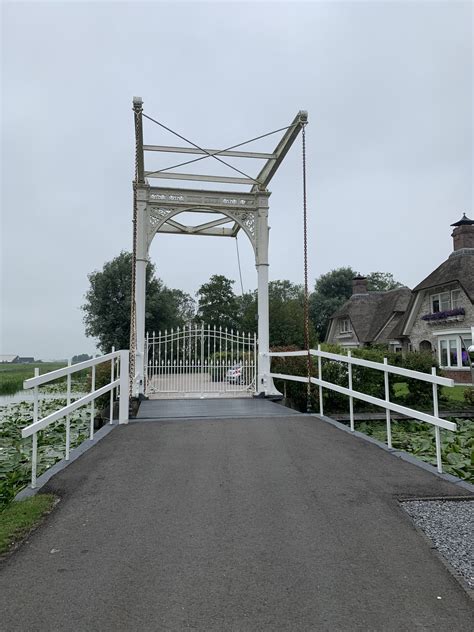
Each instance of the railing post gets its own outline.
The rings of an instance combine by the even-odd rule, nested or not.
[[[321,384],[319,387],[319,401],[320,415],[322,416],[324,415],[323,398],[323,390]],[[322,362],[321,357],[322,356],[318,355],[318,376],[319,380],[322,380]],[[321,346],[322,345],[318,344],[318,352],[321,352]]]
[[[391,420],[390,410],[386,408],[386,419],[387,441],[388,448],[392,448]],[[386,402],[390,402],[389,379],[388,371],[384,370],[385,397]],[[384,361],[384,365],[387,366],[388,360],[385,356]]]
[[[129,411],[128,383],[129,363],[129,350],[122,350],[120,353],[120,388],[119,411],[119,424],[128,423]]]
[[[37,470],[37,432],[34,432],[32,439],[32,463],[31,486],[32,489],[36,488]],[[38,386],[34,386],[34,391],[33,418],[33,423],[38,422],[38,411],[39,407],[38,396]],[[34,375],[35,377],[39,376],[39,369],[37,366],[34,370]]]
[[[348,365],[348,382],[349,390],[352,391],[353,389],[352,368],[352,364],[350,360],[352,356],[349,348],[348,352],[348,356],[349,360]],[[353,433],[355,429],[354,422],[354,413],[353,398],[351,395],[349,398],[350,420],[350,429]]]
[[[93,440],[94,434],[94,427],[95,405],[95,400],[91,400],[90,419],[90,440]],[[92,366],[91,389],[92,394],[95,390],[95,382],[96,366],[94,365]]]
[[[440,430],[439,426],[435,425],[435,430],[436,452],[437,466],[438,473],[442,473],[441,449]],[[433,402],[434,416],[439,417],[438,395],[437,384],[433,383],[432,387],[433,389]],[[436,367],[432,367],[432,375],[436,376]]]
[[[68,461],[70,457],[70,417],[69,413],[66,417],[66,435],[65,456],[65,460]],[[71,373],[68,373],[67,378],[67,405],[70,405],[71,401]],[[68,359],[68,367],[71,367],[72,363],[72,359]]]
[[[114,389],[112,388],[110,392],[110,408],[109,423],[112,424],[113,422],[113,407],[114,399],[113,395],[114,393]],[[115,358],[114,356],[111,360],[111,383],[113,383],[114,379],[114,368]],[[112,347],[112,353],[116,352],[115,351],[115,347],[113,345]]]

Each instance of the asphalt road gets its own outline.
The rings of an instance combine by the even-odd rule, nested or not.
[[[472,602],[415,529],[399,505],[396,498],[461,494],[462,490],[312,417],[298,415],[263,419],[179,420],[134,423],[119,427],[50,482],[48,487],[62,498],[59,506],[23,547],[0,565],[0,630],[49,632],[68,630],[93,632],[201,630],[206,631],[408,631],[419,630],[460,632],[474,629]]]

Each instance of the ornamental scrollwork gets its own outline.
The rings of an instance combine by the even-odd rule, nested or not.
[[[256,222],[256,213],[251,211],[245,211],[241,210],[233,209],[232,214],[239,223],[244,226],[252,237],[255,238]]]

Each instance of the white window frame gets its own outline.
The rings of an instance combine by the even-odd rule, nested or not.
[[[348,318],[343,318],[339,319],[339,333],[342,334],[352,333],[352,329],[350,319]]]
[[[460,369],[462,370],[470,368],[462,365],[462,347],[461,342],[460,335],[452,336],[443,336],[438,338],[438,358],[439,364],[441,368],[450,369]],[[455,341],[456,345],[457,363],[452,365],[450,355],[450,342]],[[442,357],[441,352],[442,342],[446,342],[447,350],[447,364],[442,364]],[[471,340],[469,338],[465,340]]]
[[[450,291],[440,292],[436,294],[431,294],[430,299],[431,313],[437,313],[454,309],[458,308],[462,306],[462,294],[461,289],[457,288]],[[449,306],[445,308],[442,308],[441,303],[441,296],[445,296],[447,293],[449,296]],[[439,309],[435,312],[434,305],[434,301],[438,301]],[[455,300],[453,296],[455,294],[457,294],[457,298]]]

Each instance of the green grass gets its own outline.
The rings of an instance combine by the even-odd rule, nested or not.
[[[442,395],[449,401],[466,404],[466,401],[464,398],[464,393],[468,385],[464,386],[442,387]]]
[[[40,369],[40,375],[66,366],[65,362],[45,362],[46,363],[10,364],[0,364],[0,395],[12,395],[23,389],[23,381],[34,376],[34,370],[37,365]]]
[[[53,508],[56,498],[52,495],[40,494],[22,501],[12,503],[0,512],[0,555],[4,553],[28,534],[29,531],[38,524],[41,520]]]
[[[441,387],[439,394],[440,394],[440,408],[447,410],[452,406],[456,411],[460,408],[469,408],[469,407],[464,398],[464,393],[468,385],[464,386],[458,386],[451,387]],[[405,383],[394,383],[394,393],[397,398],[402,398],[409,395],[408,385]]]

